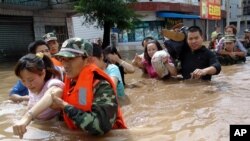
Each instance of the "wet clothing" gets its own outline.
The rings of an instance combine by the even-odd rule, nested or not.
[[[221,65],[231,65],[240,63],[244,63],[246,61],[246,57],[242,57],[238,56],[232,57],[229,55],[221,54],[217,54],[219,61]],[[233,50],[233,52],[242,52],[241,50],[236,47],[234,47]],[[229,51],[228,51],[224,48],[222,49],[228,52],[231,52]]]
[[[145,60],[143,62],[144,67],[146,71],[146,72],[150,78],[157,78],[158,76],[158,75],[154,68],[152,67],[154,66]]]
[[[176,41],[170,40],[166,40],[165,39],[164,44],[168,52],[173,59],[174,60],[179,59],[180,55],[183,50],[185,45],[186,45],[186,42],[184,41]]]
[[[116,77],[118,81],[117,84],[116,88],[117,94],[120,98],[121,97],[125,96],[124,87],[122,80],[121,74],[118,67],[116,65],[112,64],[108,64],[107,69],[106,67],[105,72],[111,77]]]
[[[170,40],[166,40],[165,39],[164,44],[166,48],[166,49],[163,50],[167,50],[167,51],[170,55],[173,61],[173,63],[176,68],[178,73],[180,73],[181,68],[180,57],[183,51],[184,49],[185,51],[185,47],[189,46],[188,45],[186,41],[187,40],[179,41]]]
[[[114,64],[117,66],[118,66],[122,80],[123,85],[125,86],[126,85],[125,82],[125,76],[124,78],[125,74],[124,67],[118,63]],[[118,95],[119,95],[119,94],[118,93]]]
[[[18,80],[17,82],[12,88],[9,94],[9,95],[16,94],[22,96],[28,95],[29,93],[27,88],[22,84],[21,80]]]
[[[217,53],[218,58],[220,63],[222,64],[220,65],[231,65],[245,62],[246,61],[246,57],[244,56],[245,57],[240,56],[230,57],[232,56],[225,54],[221,54],[223,50],[224,51],[228,53],[238,52],[242,52],[246,54],[245,50],[243,51],[239,48],[237,47],[237,43],[236,46],[235,46],[231,49],[228,50],[226,47],[222,46],[223,47],[219,50],[221,51]]]
[[[63,109],[65,122],[69,128],[74,129],[79,128],[88,132],[94,135],[101,135],[106,133],[112,129],[120,128],[126,128],[125,122],[122,117],[121,111],[118,105],[116,96],[115,91],[114,84],[108,75],[96,66],[94,65],[88,65],[83,69],[79,75],[78,79],[76,82],[66,77],[65,82],[65,87],[63,95],[63,100],[70,104]]]
[[[199,49],[192,52],[190,48],[187,46],[186,46],[180,57],[181,65],[181,73],[184,79],[190,79],[191,77],[191,73],[196,69],[203,69],[208,67],[213,66],[216,68],[216,74],[220,74],[219,73],[221,70],[221,66],[215,54],[208,49],[204,46],[203,46]],[[202,76],[201,80],[202,79],[205,80],[211,80],[212,75],[205,75],[207,76]]]
[[[238,56],[234,58],[230,57],[232,56],[226,55],[218,55],[218,59],[221,65],[231,65],[236,64],[243,63],[247,60],[246,59],[245,57],[238,57]]]
[[[30,109],[43,97],[45,93],[50,87],[55,86],[59,87],[63,89],[64,87],[64,83],[61,81],[57,79],[51,79],[47,81],[44,85],[41,91],[37,94],[33,93],[34,92],[29,91],[29,97],[28,108]],[[48,108],[45,110],[36,117],[36,119],[43,120],[47,120],[52,118],[56,116],[59,112],[59,111],[49,108]]]

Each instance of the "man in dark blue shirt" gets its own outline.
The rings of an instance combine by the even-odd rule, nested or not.
[[[28,101],[29,100],[28,93],[28,89],[22,84],[21,80],[18,80],[16,84],[14,85],[10,91],[9,95],[9,99],[13,101],[14,102]]]
[[[194,79],[211,80],[212,75],[214,75],[219,74],[221,70],[221,66],[215,54],[208,49],[204,46],[202,45],[203,41],[202,34],[202,30],[197,26],[192,26],[188,28],[187,33],[187,44],[189,45],[184,46],[184,48],[180,56],[181,66],[181,73],[184,79]]]

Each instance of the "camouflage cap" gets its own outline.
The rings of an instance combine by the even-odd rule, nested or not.
[[[43,36],[44,41],[47,42],[53,40],[57,40],[57,38],[55,34],[56,33],[51,32],[46,34]]]
[[[224,42],[232,42],[236,41],[236,39],[235,35],[225,35],[224,40]]]
[[[61,49],[56,55],[55,53],[55,56],[59,56],[71,58],[81,55],[84,56],[92,56],[93,52],[93,48],[92,44],[84,40],[85,39],[74,37],[76,38],[71,38],[66,40],[66,41],[63,42]]]

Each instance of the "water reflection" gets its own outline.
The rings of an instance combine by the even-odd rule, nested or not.
[[[28,128],[28,133],[24,135],[25,140],[79,140],[122,141],[159,141],[172,140],[185,141],[189,140],[220,141],[229,141],[229,124],[250,124],[250,95],[248,94],[250,90],[250,75],[249,77],[250,64],[248,59],[246,63],[237,65],[223,67],[220,75],[214,76],[211,82],[170,80],[166,81],[160,81],[153,79],[142,78],[140,69],[133,74],[126,74],[126,83],[135,85],[136,87],[126,89],[126,93],[130,101],[122,106],[122,108],[129,130],[115,130],[102,137],[93,137],[78,131],[73,132],[68,130],[63,123],[55,120],[44,122],[34,122]],[[12,135],[12,131],[11,127],[14,121],[20,118],[25,109],[25,103],[14,104],[7,101],[7,93],[9,89],[17,79],[14,75],[13,70],[13,64],[1,64],[0,69],[0,80],[1,84],[0,95],[0,124],[2,128],[0,130],[0,140],[17,140],[17,137]],[[130,59],[136,53],[133,52]]]

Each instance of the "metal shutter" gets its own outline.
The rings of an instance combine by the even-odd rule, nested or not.
[[[34,40],[33,23],[33,18],[31,17],[11,16],[1,16],[0,14],[0,62],[14,60],[16,60],[28,52],[27,51],[28,44]]]

